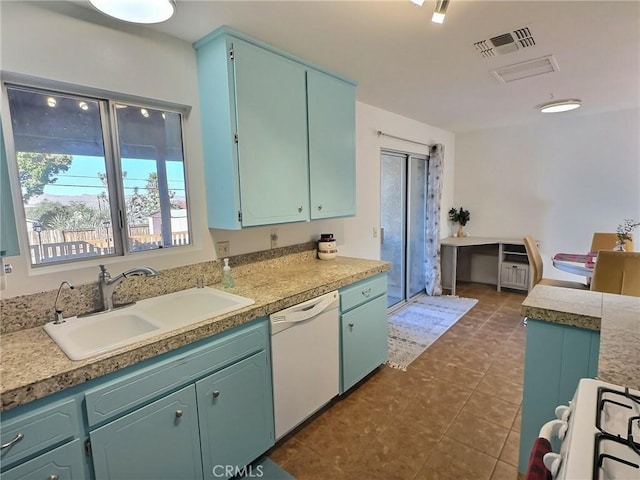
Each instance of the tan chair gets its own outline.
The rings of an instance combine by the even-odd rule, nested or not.
[[[594,272],[591,282],[591,290],[595,291],[640,297],[640,252],[620,252],[616,251],[600,250],[598,255]]]
[[[594,232],[590,249],[591,252],[597,252],[600,250],[613,250],[613,249],[617,242],[617,233],[601,232]],[[629,252],[634,251],[634,247],[633,240],[625,241],[625,250]]]
[[[524,242],[529,262],[529,292],[537,284],[549,285],[577,289],[582,289],[586,290],[590,287],[585,283],[575,282],[543,278],[543,261],[534,238],[530,235],[524,236]]]

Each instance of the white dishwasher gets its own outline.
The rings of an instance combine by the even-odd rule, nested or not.
[[[339,292],[334,291],[270,315],[271,327],[274,408],[276,441],[282,437],[327,403],[339,393]]]

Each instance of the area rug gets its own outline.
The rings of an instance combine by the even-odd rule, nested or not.
[[[388,320],[388,358],[386,364],[392,367],[405,371],[411,363],[476,304],[479,300],[454,296],[428,296],[424,295],[417,298],[398,310],[391,314]]]

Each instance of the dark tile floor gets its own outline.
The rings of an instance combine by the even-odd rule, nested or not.
[[[519,312],[525,293],[496,292],[494,287],[477,284],[461,284],[457,293],[462,297],[476,298],[480,301],[403,372],[383,366],[352,390],[280,442],[270,453],[271,458],[299,480],[385,479],[392,480],[444,479],[449,480],[516,479],[519,437],[525,338],[525,329]]]

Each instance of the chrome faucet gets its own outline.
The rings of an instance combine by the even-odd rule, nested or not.
[[[158,275],[158,272],[154,269],[150,267],[136,267],[126,271],[112,278],[104,265],[99,265],[100,269],[100,273],[98,275],[99,287],[103,307],[102,311],[108,311],[113,309],[113,294],[116,288],[126,277],[135,276],[141,276],[154,277]]]
[[[55,317],[54,324],[60,324],[64,322],[63,311],[58,308],[58,302],[62,288],[66,285],[72,290],[75,288],[73,284],[67,281],[63,281],[60,285],[58,290],[54,304]]]

